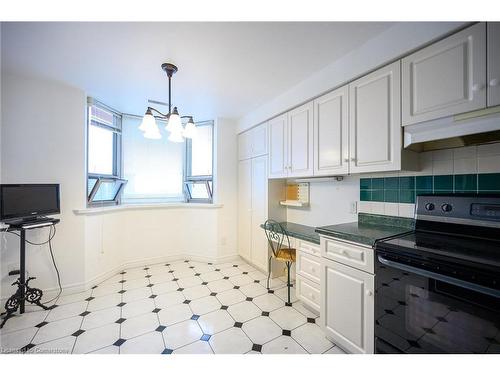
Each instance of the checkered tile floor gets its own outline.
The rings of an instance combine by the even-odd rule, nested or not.
[[[318,317],[294,299],[292,306],[285,306],[287,290],[283,279],[273,279],[270,292],[265,288],[266,276],[243,261],[220,264],[205,263],[186,260],[125,270],[86,292],[60,297],[56,302],[56,307],[48,311],[38,309],[10,319],[0,332],[0,351],[5,352],[52,353],[161,353],[165,354],[188,353],[193,354],[216,353],[344,353],[326,339],[316,322]]]

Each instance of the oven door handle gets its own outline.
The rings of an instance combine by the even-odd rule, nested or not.
[[[433,272],[404,264],[396,262],[386,259],[379,255],[378,256],[378,261],[382,264],[387,266],[419,275],[425,277],[434,279],[457,286],[475,291],[480,293],[489,295],[498,298],[500,297],[500,291],[455,278]]]

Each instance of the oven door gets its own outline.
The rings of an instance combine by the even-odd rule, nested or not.
[[[376,353],[500,353],[500,300],[498,291],[465,282],[412,266],[400,261],[392,261],[377,251],[376,274],[375,323]]]

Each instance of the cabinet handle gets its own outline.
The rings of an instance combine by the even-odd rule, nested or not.
[[[489,86],[494,87],[498,85],[499,81],[497,78],[494,78],[490,80],[489,85]]]
[[[341,254],[342,252],[342,256],[343,255],[348,258],[349,258],[349,254],[346,250],[342,250]]]
[[[371,297],[373,294],[374,293],[370,290],[366,290],[366,296]]]
[[[472,86],[472,90],[476,92],[481,90],[484,89],[484,85],[483,84],[479,84],[477,83]]]

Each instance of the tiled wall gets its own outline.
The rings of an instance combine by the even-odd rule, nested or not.
[[[427,152],[420,154],[420,170],[416,172],[404,172],[380,174],[361,175],[360,184],[360,195],[359,212],[409,217],[413,217],[415,199],[418,194],[433,193],[472,193],[479,192],[500,193],[500,143],[493,144]]]

